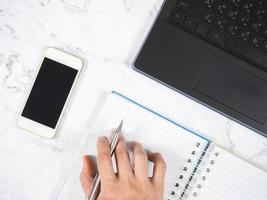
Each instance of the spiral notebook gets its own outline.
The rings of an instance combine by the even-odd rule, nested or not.
[[[162,153],[167,163],[167,169],[165,181],[164,199],[169,200],[179,199],[198,200],[228,200],[237,199],[248,200],[262,200],[266,199],[267,193],[267,174],[263,171],[229,153],[202,136],[193,132],[126,97],[114,91],[109,97],[91,133],[90,133],[82,151],[59,196],[58,200],[79,200],[84,199],[84,195],[80,185],[79,178],[82,167],[81,155],[87,154],[96,155],[96,143],[98,136],[103,135],[110,136],[110,130],[118,125],[122,119],[124,119],[123,132],[128,141],[137,141],[142,143],[146,149]]]

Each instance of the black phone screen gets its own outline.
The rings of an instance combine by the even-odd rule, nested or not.
[[[39,71],[28,99],[22,113],[22,116],[37,122],[54,129],[56,126],[68,96],[78,72],[78,70],[69,67],[63,64],[57,62],[48,58],[44,58],[44,60]]]

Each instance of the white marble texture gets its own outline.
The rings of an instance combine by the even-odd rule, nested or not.
[[[84,139],[90,132],[90,127],[93,123],[94,119],[104,102],[106,96],[110,90],[116,90],[140,102],[182,124],[206,136],[233,153],[266,170],[267,170],[267,139],[213,111],[163,86],[132,70],[130,65],[154,19],[157,14],[163,0],[0,0],[0,7],[0,200],[48,200],[54,200],[70,168],[74,156],[78,151]],[[56,139],[50,140],[43,139],[26,132],[16,127],[16,121],[29,88],[32,82],[40,59],[44,50],[48,46],[53,46],[74,54],[84,59],[85,66],[76,90],[58,135]]]

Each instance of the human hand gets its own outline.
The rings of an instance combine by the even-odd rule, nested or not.
[[[108,139],[105,137],[99,137],[97,144],[97,164],[101,182],[100,192],[97,200],[162,200],[163,198],[165,170],[166,172],[166,165],[162,156],[158,153],[149,153],[145,151],[141,144],[134,142],[131,144],[133,153],[134,166],[131,166],[128,151],[124,137],[121,136],[115,151],[115,156],[117,163],[118,174],[113,173],[112,161],[110,155],[110,147]],[[84,156],[83,161],[83,169],[81,173],[80,179],[85,195],[88,196],[96,171],[94,164],[90,156]],[[148,177],[147,166],[148,159],[149,160],[154,163],[153,177]]]

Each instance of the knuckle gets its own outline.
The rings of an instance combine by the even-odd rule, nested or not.
[[[128,190],[125,195],[125,198],[128,199],[137,199],[135,198],[136,194],[133,190],[132,190]]]
[[[147,160],[148,158],[147,154],[140,143],[135,142],[134,147],[135,150],[134,153],[137,157],[143,160]]]
[[[125,148],[121,147],[119,148],[117,148],[116,151],[116,155],[118,159],[124,159],[128,158],[128,154]]]
[[[162,160],[158,162],[158,164],[159,168],[160,168],[165,171],[167,168],[167,166],[164,160]]]
[[[154,199],[153,196],[154,192],[151,187],[147,187],[145,191],[144,192],[144,199],[150,199],[148,200]]]
[[[147,161],[148,159],[148,158],[147,154],[143,151],[139,150],[141,151],[137,151],[136,154],[136,156],[141,160]]]
[[[101,199],[106,200],[112,200],[116,199],[117,189],[117,187],[115,185],[117,184],[113,183],[115,184],[111,184],[105,185],[105,186],[101,192],[100,194],[101,195],[99,196],[103,198],[99,198]]]
[[[141,190],[143,189],[141,189],[135,185],[130,183],[126,188],[132,188],[129,190],[130,189],[125,190],[125,195],[124,193],[125,199],[139,199],[141,195],[141,194],[145,193]]]
[[[156,160],[158,167],[159,167],[165,170],[167,167],[166,163],[161,154],[159,153],[155,153]]]
[[[109,194],[105,192],[102,192],[99,196],[99,198],[97,199],[104,200],[112,200],[116,199],[115,195],[114,195],[111,193]]]
[[[100,153],[99,153],[97,160],[98,158],[99,162],[103,163],[104,162],[108,162],[110,159],[110,155],[108,153],[104,152]]]

